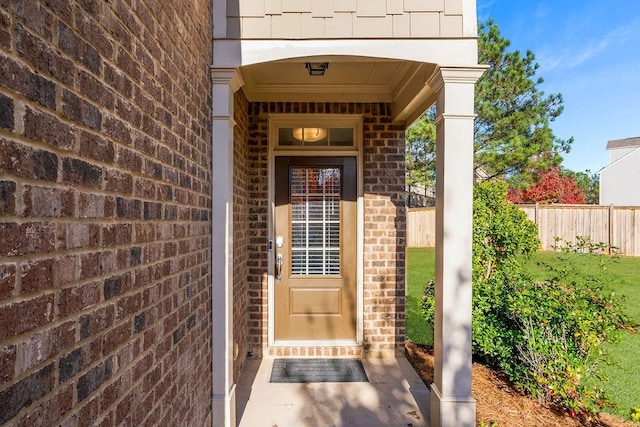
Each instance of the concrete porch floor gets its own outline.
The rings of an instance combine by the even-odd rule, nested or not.
[[[395,426],[428,426],[430,394],[426,387],[405,358],[395,359],[363,359],[362,363],[369,379],[369,383],[313,383],[307,384],[269,383],[273,359],[248,359],[238,383],[236,391],[237,407],[237,422],[240,427],[294,427],[303,426],[316,427],[343,426],[354,427]]]

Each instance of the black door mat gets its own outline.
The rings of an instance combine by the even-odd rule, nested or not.
[[[273,365],[270,380],[271,383],[309,383],[332,382],[369,382],[360,359],[327,359],[295,358],[293,359],[275,359]]]

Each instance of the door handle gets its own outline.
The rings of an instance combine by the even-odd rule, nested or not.
[[[279,253],[276,255],[275,272],[275,278],[277,282],[280,282],[282,278],[282,267],[284,263],[284,259],[283,254]]]

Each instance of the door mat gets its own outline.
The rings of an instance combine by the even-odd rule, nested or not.
[[[360,359],[327,359],[295,358],[293,359],[275,359],[273,365],[270,381],[272,383],[308,383],[331,382],[369,382]]]

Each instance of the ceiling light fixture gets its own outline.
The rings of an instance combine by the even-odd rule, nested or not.
[[[327,68],[328,68],[329,64],[328,62],[307,62],[306,61],[305,66],[308,71],[310,76],[322,76],[324,75]]]
[[[294,128],[293,131],[293,136],[296,140],[300,141],[309,142],[317,142],[323,139],[327,136],[327,130],[323,128]]]

